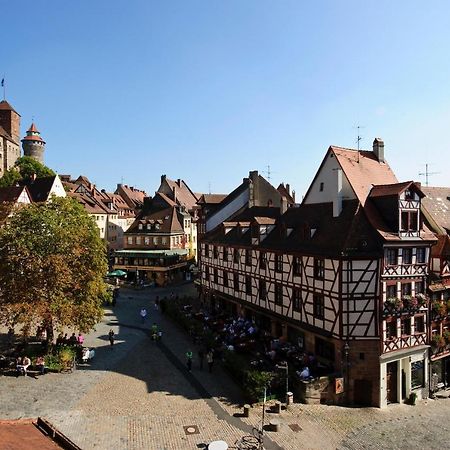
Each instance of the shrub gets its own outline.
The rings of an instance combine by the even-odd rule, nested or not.
[[[66,346],[68,347],[62,347],[58,352],[57,356],[62,369],[67,369],[71,367],[74,360],[76,356],[76,349],[72,347]]]
[[[426,295],[422,293],[418,293],[416,297],[418,302],[419,307],[420,306],[424,306],[426,303],[427,299]]]
[[[445,316],[447,311],[446,305],[443,302],[439,301],[434,301],[432,307],[433,305],[433,310],[437,315],[441,316]]]
[[[268,386],[273,376],[273,374],[269,372],[259,371],[255,370],[246,371],[244,382],[244,385],[243,385],[245,393],[251,401],[255,402],[259,400],[264,394],[264,388]]]
[[[443,334],[443,338],[444,338],[447,345],[450,344],[450,332],[449,330],[445,330]]]
[[[417,394],[415,392],[411,392],[408,399],[408,403],[411,405],[415,405],[416,403],[417,398]]]
[[[396,297],[389,297],[386,301],[386,305],[388,308],[398,310],[402,308],[403,304],[402,300]]]
[[[435,348],[440,348],[444,347],[446,342],[443,336],[438,334],[436,334],[432,336],[432,338],[431,345]]]

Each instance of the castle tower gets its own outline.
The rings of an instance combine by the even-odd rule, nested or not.
[[[20,156],[20,116],[5,99],[0,102],[0,178],[8,170],[12,167]]]
[[[45,143],[41,137],[39,132],[34,123],[33,122],[28,130],[27,129],[26,135],[22,140],[22,145],[24,153],[24,156],[28,156],[34,159],[43,164],[44,162],[44,157]]]

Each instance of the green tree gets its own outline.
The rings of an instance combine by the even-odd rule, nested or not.
[[[0,321],[8,325],[23,324],[25,329],[42,324],[47,330],[49,338],[53,338],[53,330],[68,326],[87,333],[102,317],[101,297],[105,295],[106,285],[102,279],[107,270],[106,248],[100,237],[96,224],[77,201],[71,198],[53,197],[49,203],[27,205],[20,208],[6,222],[0,230]]]
[[[14,166],[10,169],[6,171],[2,178],[0,178],[0,187],[14,186],[21,181],[27,181],[31,179],[34,174],[38,178],[50,176],[54,176],[55,172],[43,164],[28,156],[24,156],[19,158],[18,158]]]

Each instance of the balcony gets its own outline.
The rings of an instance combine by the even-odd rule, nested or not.
[[[428,297],[423,294],[418,294],[414,297],[409,295],[404,295],[401,299],[396,297],[391,297],[387,299],[384,303],[383,308],[383,317],[391,316],[402,315],[402,314],[413,315],[419,311],[426,310],[428,301]]]

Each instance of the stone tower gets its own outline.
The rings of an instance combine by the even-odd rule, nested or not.
[[[45,143],[41,137],[39,132],[34,123],[33,122],[28,130],[27,129],[26,135],[22,140],[22,145],[24,153],[24,156],[28,156],[34,159],[44,165],[44,157]]]
[[[0,102],[0,176],[1,176],[14,165],[16,161],[20,156],[20,116],[5,99]]]

